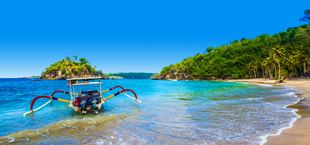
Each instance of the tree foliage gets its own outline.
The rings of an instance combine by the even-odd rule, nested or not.
[[[46,68],[44,72],[41,74],[45,74],[54,73],[58,71],[60,71],[62,75],[66,75],[65,76],[69,75],[82,76],[87,74],[91,74],[95,75],[97,73],[103,76],[103,73],[100,71],[96,71],[96,66],[92,67],[89,62],[84,58],[80,58],[78,62],[77,60],[77,56],[73,56],[74,60],[72,60],[72,57],[68,57],[68,55],[66,58],[55,63]]]
[[[310,25],[303,25],[301,26],[287,29],[287,31],[272,35],[263,34],[252,39],[248,39],[242,38],[241,41],[234,41],[229,45],[223,45],[215,48],[211,47],[207,47],[205,54],[199,54],[185,59],[181,62],[163,68],[159,75],[164,75],[175,72],[184,73],[192,77],[204,78],[207,79],[210,77],[224,78],[228,77],[239,78],[250,78],[267,77],[271,79],[278,78],[282,75],[289,76],[299,76],[306,72],[309,72],[310,44]]]
[[[305,16],[299,19],[302,21],[309,22],[310,22],[310,9],[308,9],[304,11]]]

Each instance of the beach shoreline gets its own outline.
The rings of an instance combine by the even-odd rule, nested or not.
[[[266,137],[267,142],[264,142],[264,145],[285,144],[310,144],[310,132],[307,130],[310,130],[310,80],[286,80],[282,83],[279,83],[275,84],[275,80],[266,80],[262,78],[263,79],[244,79],[228,80],[228,82],[236,82],[252,84],[265,84],[293,88],[293,90],[296,90],[301,91],[300,93],[296,93],[297,97],[301,98],[305,98],[295,104],[287,106],[287,108],[297,109],[296,113],[299,117],[293,122],[291,126],[284,128],[279,132],[281,134],[274,134],[276,135],[271,134]]]

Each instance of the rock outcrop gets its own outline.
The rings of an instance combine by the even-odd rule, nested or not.
[[[81,75],[75,74],[77,75],[73,74],[66,74],[66,75],[61,73],[60,69],[59,71],[57,71],[49,73],[42,73],[41,77],[39,78],[42,79],[54,79],[59,80],[71,78],[89,77],[103,77],[103,79],[110,79],[107,76],[103,75],[102,75],[99,73],[98,72],[94,74],[87,74]]]
[[[173,70],[169,73],[160,75],[161,74],[155,75],[150,79],[157,80],[219,80],[218,78],[212,77],[199,77],[191,76],[190,74],[182,72],[178,72],[177,70]]]
[[[150,79],[157,80],[175,80],[173,79],[178,80],[191,80],[195,79],[195,78],[188,75],[184,73],[172,72],[171,73],[162,75],[155,75]]]

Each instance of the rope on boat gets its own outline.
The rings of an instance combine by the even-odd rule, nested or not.
[[[211,140],[218,140],[229,139],[238,138],[255,132],[267,130],[275,127],[275,123],[271,122],[269,123],[267,122],[271,120],[265,120],[265,122],[264,122],[267,126],[267,127],[250,131],[239,135],[233,136],[220,137],[210,138],[198,138],[186,137],[180,136],[169,134],[162,132],[149,128],[144,127],[140,125],[130,122],[121,117],[117,114],[113,113],[108,104],[107,102],[106,105],[110,113],[115,115],[121,120],[132,125],[148,131],[163,135],[175,138],[185,139],[190,140],[202,140],[206,141]]]

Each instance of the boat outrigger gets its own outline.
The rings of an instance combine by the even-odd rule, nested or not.
[[[120,94],[123,94],[139,103],[141,103],[140,99],[139,101],[135,92],[129,89],[125,89],[121,86],[116,86],[107,90],[101,91],[101,86],[102,82],[100,82],[101,77],[86,77],[84,78],[74,78],[66,79],[70,82],[66,85],[70,85],[70,92],[67,92],[58,90],[53,92],[51,96],[38,96],[31,101],[30,111],[27,112],[22,115],[26,116],[40,109],[48,104],[54,100],[56,100],[62,102],[69,103],[69,106],[73,108],[77,113],[84,113],[91,112],[98,113],[98,112],[101,108],[102,104],[107,100],[112,98]],[[50,99],[50,100],[41,106],[33,110],[33,106],[35,102],[35,101],[40,98],[45,98]],[[60,93],[69,94],[71,95],[71,101],[58,98],[54,97],[55,92],[56,93]],[[117,88],[121,88],[122,90],[112,95],[105,98],[102,97],[102,94],[109,91],[116,89]],[[88,91],[83,91],[82,86],[86,86],[84,85],[99,85],[98,89],[96,91],[96,89]],[[132,97],[125,93],[126,92],[131,92],[133,93],[135,97]],[[97,80],[99,81],[94,81]]]

